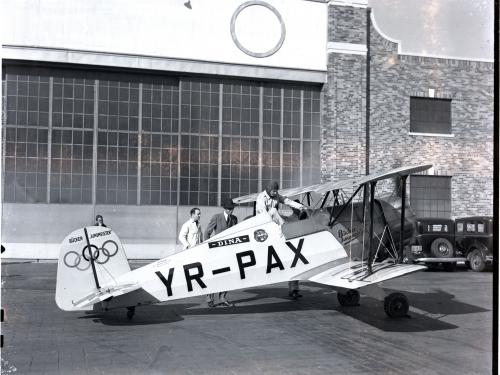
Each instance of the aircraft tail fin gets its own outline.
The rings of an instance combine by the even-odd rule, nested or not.
[[[134,288],[130,285],[117,285],[117,277],[130,271],[130,267],[121,243],[117,235],[109,228],[96,226],[92,226],[79,229],[69,234],[62,242],[58,263],[56,289],[56,304],[63,310],[69,311],[74,310],[89,310],[88,306],[110,297],[117,293],[121,294]]]

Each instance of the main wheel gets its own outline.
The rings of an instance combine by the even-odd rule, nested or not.
[[[343,306],[355,306],[359,305],[360,297],[360,293],[356,290],[352,290],[352,289],[347,291],[347,293],[342,293],[338,292],[337,295],[338,302]]]
[[[448,240],[444,238],[437,238],[432,242],[430,247],[432,255],[437,258],[445,258],[452,257],[453,255],[453,247],[452,243]]]
[[[392,293],[384,299],[384,309],[387,315],[392,318],[399,318],[407,316],[409,309],[409,303],[407,298],[404,294],[400,293]]]
[[[485,261],[483,257],[482,252],[478,249],[474,249],[476,250],[473,250],[470,256],[470,262],[469,264],[472,271],[477,272],[481,272],[484,270],[485,266]]]

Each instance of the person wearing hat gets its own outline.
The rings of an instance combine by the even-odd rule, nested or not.
[[[216,214],[212,216],[206,230],[204,239],[207,239],[220,233],[228,228],[237,224],[238,220],[236,216],[232,214],[235,206],[231,198],[227,198],[222,200],[221,206],[223,207],[224,211]],[[227,290],[219,293],[219,305],[228,307],[234,305],[227,300]],[[215,307],[214,298],[214,294],[208,294],[206,299],[209,307]]]
[[[278,193],[279,185],[277,181],[273,181],[267,185],[265,190],[259,194],[256,200],[256,214],[266,212],[272,217],[273,221],[277,223],[281,227],[284,223],[283,218],[279,215],[278,211],[278,207],[280,203],[284,204],[296,210],[303,211],[307,209],[305,206],[298,202],[292,200],[286,197],[282,196]]]
[[[256,213],[259,214],[265,212],[267,212],[276,223],[281,227],[285,222],[278,212],[278,207],[280,203],[284,204],[298,211],[304,211],[308,208],[300,203],[283,196],[278,193],[279,185],[277,181],[273,181],[268,184],[265,190],[258,195],[256,202]],[[303,296],[299,292],[299,282],[295,280],[288,283],[289,292],[289,296],[295,299]]]

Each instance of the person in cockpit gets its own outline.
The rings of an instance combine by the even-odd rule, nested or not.
[[[97,226],[108,227],[104,224],[103,217],[103,216],[99,214],[97,216],[96,214],[95,220],[95,224],[93,225]]]
[[[306,211],[307,207],[298,202],[292,200],[286,197],[282,196],[278,193],[279,187],[278,182],[274,181],[269,183],[264,191],[259,194],[256,201],[256,213],[259,214],[265,212],[267,212],[277,224],[281,227],[285,222],[278,212],[279,203],[285,204],[293,209],[297,210],[301,213]],[[299,282],[296,280],[288,282],[289,292],[289,296],[295,299],[302,297],[302,296],[299,292]],[[300,213],[298,217],[302,216]]]
[[[281,227],[284,223],[283,219],[278,212],[278,207],[280,203],[284,204],[294,209],[301,211],[306,211],[307,207],[303,205],[279,194],[278,192],[279,188],[279,185],[277,181],[273,181],[267,185],[265,190],[258,195],[256,202],[256,214],[267,212],[276,223]]]

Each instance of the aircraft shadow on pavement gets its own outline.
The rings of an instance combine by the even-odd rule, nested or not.
[[[244,290],[252,296],[231,301],[237,305],[233,307],[218,307],[212,308],[206,307],[205,303],[177,303],[171,302],[166,304],[141,306],[137,307],[135,317],[131,320],[126,319],[126,309],[118,309],[100,313],[91,312],[79,318],[84,319],[91,319],[96,323],[107,325],[145,325],[174,323],[183,320],[185,316],[219,315],[273,313],[292,311],[303,311],[326,310],[338,312],[384,331],[405,332],[421,332],[454,329],[458,327],[440,319],[447,315],[468,314],[489,311],[486,309],[457,301],[452,294],[439,291],[425,294],[405,292],[410,302],[410,317],[392,319],[386,316],[382,301],[363,295],[359,306],[349,307],[342,306],[337,302],[336,293],[328,289],[315,286],[314,290],[303,288],[302,293],[304,297],[297,300],[293,300],[287,297],[288,289],[281,287]],[[412,306],[427,313],[416,312],[411,310]],[[384,289],[389,293],[394,291],[388,289]],[[336,314],[331,314],[334,320]]]
[[[456,300],[454,295],[441,290],[436,290],[429,293],[414,293],[405,291],[404,293],[408,298],[410,302],[410,306],[412,306],[432,314],[444,315],[459,315],[484,312],[490,311],[490,310],[474,305],[469,304]],[[399,291],[385,288],[383,289],[388,293],[397,292]]]
[[[78,319],[87,319],[91,320],[95,323],[99,323],[112,326],[123,326],[146,325],[172,323],[184,320],[184,318],[178,313],[190,307],[199,305],[195,303],[195,304],[174,305],[175,308],[165,305],[156,305],[138,306],[133,319],[129,320],[126,315],[126,308],[119,308],[108,311],[98,312],[89,311],[84,313],[86,315],[80,315]]]
[[[410,310],[407,317],[397,318],[389,318],[384,311],[384,302],[368,297],[362,297],[359,306],[349,307],[337,305],[335,310],[343,314],[351,317],[386,332],[420,332],[435,331],[455,329],[459,326],[442,321],[435,317],[431,317],[424,314],[417,313]]]

